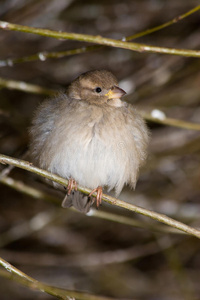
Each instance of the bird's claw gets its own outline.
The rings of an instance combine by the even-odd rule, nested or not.
[[[70,195],[72,191],[73,190],[77,191],[77,182],[73,179],[69,179],[68,182],[67,191],[67,195]]]
[[[102,192],[102,187],[100,186],[92,190],[90,194],[89,195],[90,198],[93,194],[94,193],[96,192],[97,193],[96,198],[96,204],[98,209],[100,205],[101,204],[103,191]]]

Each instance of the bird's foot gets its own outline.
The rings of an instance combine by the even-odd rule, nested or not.
[[[67,191],[67,195],[70,195],[72,191],[73,190],[77,191],[77,182],[73,179],[70,178],[68,181]]]
[[[100,205],[101,204],[103,191],[102,192],[102,187],[100,186],[96,187],[98,188],[93,189],[89,195],[90,198],[93,194],[94,193],[96,192],[97,193],[96,198],[96,204],[98,209]]]

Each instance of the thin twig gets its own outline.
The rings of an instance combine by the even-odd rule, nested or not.
[[[74,40],[92,43],[107,46],[120,48],[139,52],[143,52],[156,53],[176,55],[188,57],[200,57],[200,51],[191,50],[187,49],[180,49],[152,46],[144,44],[126,42],[109,38],[105,38],[101,36],[96,36],[84,34],[80,34],[67,32],[63,32],[46,29],[37,28],[16,24],[11,23],[3,21],[0,21],[0,28],[4,30],[10,30],[28,33],[35,34],[48,37],[59,39],[68,40]]]
[[[87,216],[99,218],[126,225],[153,231],[158,232],[166,233],[183,234],[187,234],[174,228],[168,226],[155,223],[151,223],[137,220],[126,216],[101,210],[97,210],[92,207],[87,215]],[[58,197],[54,197],[48,193],[46,193],[40,190],[35,188],[15,179],[10,177],[5,176],[0,178],[0,183],[1,183],[14,189],[33,198],[47,201],[55,204],[61,206],[61,201]],[[3,242],[2,233],[0,236],[0,246],[5,245],[5,238]],[[69,208],[77,213],[80,213],[76,209]],[[67,213],[65,211],[64,215]]]
[[[10,177],[5,176],[1,176],[3,177],[0,177],[0,183],[1,183],[14,189],[19,192],[21,192],[35,199],[42,199],[57,205],[61,205],[61,201],[56,197],[37,189],[24,183],[23,182]]]
[[[38,60],[42,61],[46,61],[46,59],[51,58],[62,58],[62,57],[74,55],[83,53],[87,53],[87,52],[96,50],[102,48],[102,46],[97,45],[99,46],[94,45],[96,46],[91,46],[78,48],[64,51],[56,52],[41,52],[28,56],[21,57],[17,58],[10,59],[0,60],[0,67],[11,66],[15,65],[14,64],[34,61]]]
[[[200,124],[196,123],[193,123],[184,121],[177,119],[165,117],[160,119],[160,118],[153,117],[151,114],[147,113],[142,111],[143,112],[140,112],[142,115],[146,120],[161,124],[166,125],[182,128],[194,130],[200,130]]]
[[[51,89],[49,89],[36,85],[27,83],[23,81],[7,80],[3,78],[0,78],[0,85],[1,87],[5,87],[9,89],[11,89],[18,90],[35,94],[38,94],[51,95],[55,94],[55,91]]]
[[[131,204],[110,196],[103,194],[102,199],[112,205],[114,205],[131,211],[151,218],[155,220],[168,225],[182,231],[194,236],[200,239],[200,230],[191,227],[185,224],[166,216],[167,215],[157,213],[153,211]],[[68,186],[68,180],[44,170],[41,169],[34,166],[30,163],[26,161],[6,156],[1,154],[0,157],[0,163],[7,164],[15,165],[15,166],[29,171],[56,182],[64,186]],[[85,188],[81,186],[78,186],[78,190],[86,194],[90,194],[91,189]],[[95,192],[92,196],[96,196]]]
[[[161,30],[174,24],[183,19],[200,10],[200,5],[197,6],[185,13],[176,17],[169,21],[165,23],[160,25],[146,30],[133,35],[126,38],[126,41],[128,41],[145,36],[155,32]]]
[[[62,58],[62,57],[74,55],[83,53],[87,53],[87,52],[101,49],[102,46],[96,45],[92,46],[84,47],[63,51],[57,52],[41,52],[28,56],[21,57],[19,58],[0,60],[0,67],[8,66],[12,66],[15,64],[24,62],[37,61],[35,60],[45,61],[49,58]],[[169,21],[165,23],[160,25],[146,30],[127,37],[123,37],[123,41],[130,41],[145,36],[163,29],[172,25],[183,19],[196,12],[200,9],[200,5],[181,15],[176,17]]]
[[[65,300],[71,298],[69,297],[74,297],[75,299],[86,300],[111,300],[111,298],[98,296],[81,292],[80,292],[69,290],[59,288],[44,284],[29,276],[9,263],[7,261],[0,257],[0,265],[6,269],[9,273],[0,271],[0,275],[13,280],[22,284],[23,285],[33,289],[41,291],[56,297],[59,299],[61,299]]]
[[[54,96],[57,92],[56,90],[48,89],[37,85],[31,84],[26,83],[21,81],[8,80],[0,78],[0,86],[3,87],[10,89],[14,89],[30,93],[37,94],[44,94],[50,96]],[[150,114],[143,111],[139,111],[145,119],[153,122],[171,126],[188,129],[195,130],[200,130],[200,124],[196,123],[188,122],[176,119],[169,118],[165,117],[166,118],[161,119],[154,117]]]

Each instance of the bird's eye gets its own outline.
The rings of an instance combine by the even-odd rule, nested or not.
[[[99,93],[103,90],[99,87],[97,87],[95,90],[95,92]]]

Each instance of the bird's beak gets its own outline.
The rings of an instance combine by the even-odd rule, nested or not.
[[[125,95],[126,93],[125,91],[117,86],[113,86],[108,92],[108,93],[104,95],[108,97],[108,99],[118,99]]]

